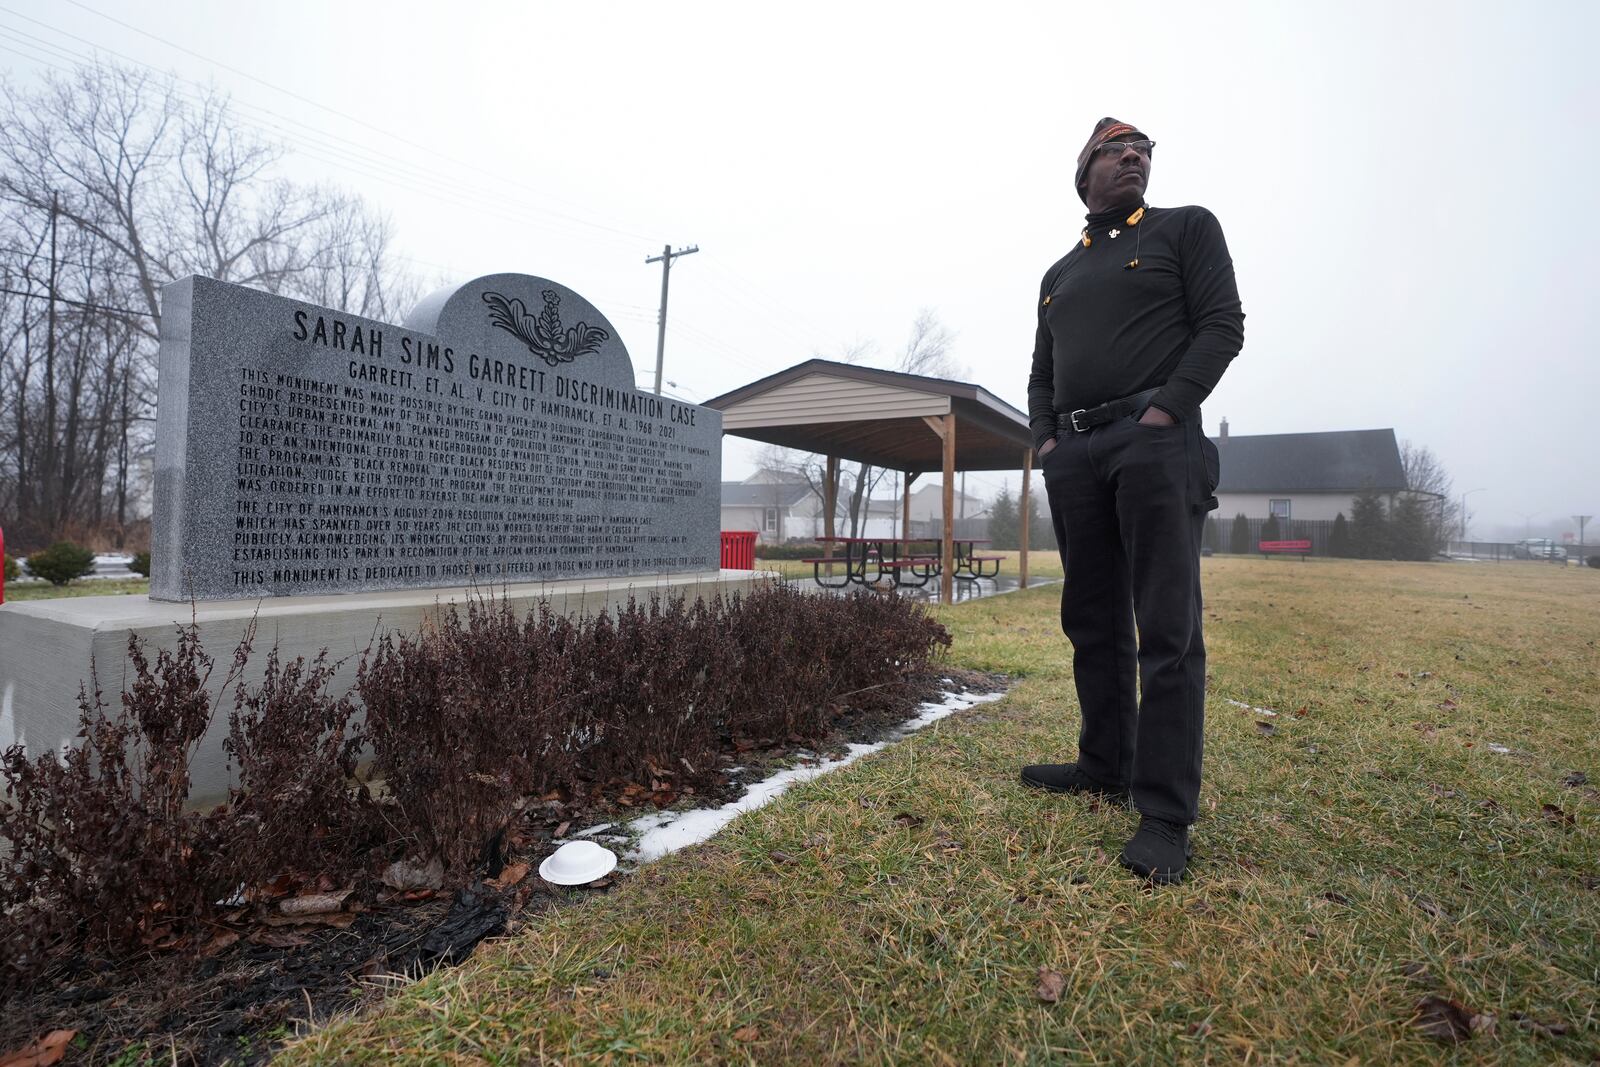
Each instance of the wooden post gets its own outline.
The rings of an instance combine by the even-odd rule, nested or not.
[[[836,532],[835,519],[839,471],[839,459],[835,456],[829,454],[826,459],[824,494],[824,536],[828,539],[834,538]],[[830,540],[824,540],[823,556],[830,559],[834,554],[835,544]],[[831,578],[833,571],[830,563],[825,570]]]
[[[943,450],[943,533],[941,549],[941,570],[940,591],[941,603],[948,605],[952,599],[954,558],[953,552],[955,455],[956,439],[955,412],[944,415]]]
[[[1019,507],[1020,513],[1020,533],[1019,588],[1024,589],[1028,588],[1029,546],[1029,521],[1031,512],[1030,489],[1033,452],[1031,448],[1025,450]]]
[[[908,472],[906,474],[903,504],[903,519],[902,536],[908,539],[911,537],[911,485],[921,472]]]

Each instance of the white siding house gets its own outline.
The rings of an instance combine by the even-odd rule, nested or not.
[[[1242,436],[1229,435],[1227,421],[1223,419],[1218,436],[1211,439],[1218,448],[1221,466],[1217,515],[1224,520],[1239,514],[1257,520],[1276,514],[1280,520],[1333,520],[1341,511],[1349,520],[1353,498],[1366,491],[1378,492],[1389,503],[1407,487],[1393,428],[1365,430]]]

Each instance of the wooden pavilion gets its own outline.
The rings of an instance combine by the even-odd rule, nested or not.
[[[1026,415],[978,385],[816,359],[812,359],[704,402],[723,413],[723,433],[827,456],[824,509],[830,537],[837,499],[840,460],[859,461],[905,474],[904,505],[907,531],[910,525],[911,483],[923,472],[942,471],[943,489],[940,595],[943,602],[950,602],[953,570],[953,513],[955,472],[1022,469],[1020,585],[1027,587],[1028,517],[1033,447]]]

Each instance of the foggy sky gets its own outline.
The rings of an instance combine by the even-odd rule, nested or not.
[[[554,277],[594,300],[620,330],[643,383],[653,376],[659,269],[642,262],[667,242],[702,246],[674,267],[665,368],[671,391],[698,402],[810,357],[871,340],[888,366],[919,309],[931,307],[958,336],[955,355],[976,382],[1023,409],[1040,275],[1075,239],[1084,211],[1070,182],[1074,156],[1102,114],[1132,121],[1158,141],[1148,198],[1154,205],[1204,204],[1219,216],[1234,256],[1247,319],[1245,348],[1204,408],[1208,433],[1226,415],[1232,435],[1385,427],[1436,452],[1470,499],[1478,536],[1556,533],[1574,512],[1600,514],[1600,463],[1595,459],[1597,218],[1589,201],[1597,162],[1596,4],[1582,3],[1135,5],[355,3],[13,0],[0,10],[0,61],[21,82],[37,77],[45,50],[21,31],[78,54],[99,47],[233,92],[242,118],[292,143],[291,175],[349,187],[392,215],[410,266],[433,283],[510,270]],[[724,477],[748,474],[756,447],[729,437]],[[988,496],[1005,475],[972,476],[968,492]]]

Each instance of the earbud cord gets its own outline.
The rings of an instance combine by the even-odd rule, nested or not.
[[[1148,207],[1142,203],[1138,209],[1127,217],[1124,224],[1133,227],[1136,233],[1136,244],[1135,257],[1124,265],[1124,269],[1136,269],[1139,265],[1139,253],[1142,242],[1142,232],[1140,225]],[[1081,244],[1085,249],[1093,243],[1086,226],[1081,232]]]
[[[1142,237],[1142,228],[1141,224],[1146,208],[1142,203],[1140,209],[1129,216],[1128,224],[1134,227],[1136,234],[1136,244],[1135,257],[1124,266],[1125,271],[1135,269],[1139,266],[1139,253]]]

